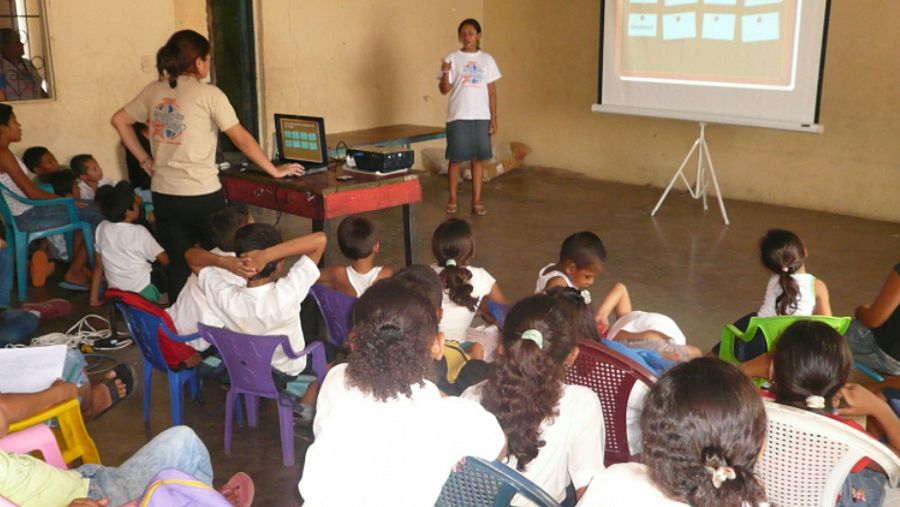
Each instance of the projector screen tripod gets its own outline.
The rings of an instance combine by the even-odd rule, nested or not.
[[[683,160],[680,166],[649,215],[654,217],[676,182],[680,177],[685,184],[690,195],[694,199],[702,199],[704,211],[708,209],[707,198],[710,181],[714,187],[720,210],[725,224],[730,224],[721,194],[705,136],[705,122],[699,122],[700,132],[692,147]],[[684,174],[685,169],[690,159],[698,148],[697,174],[693,187]]]

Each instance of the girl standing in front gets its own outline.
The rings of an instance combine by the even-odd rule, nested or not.
[[[458,35],[462,48],[446,56],[442,62],[439,89],[442,94],[450,94],[446,124],[447,138],[446,157],[449,161],[449,197],[445,212],[451,214],[457,212],[457,187],[461,164],[471,160],[472,190],[471,210],[473,215],[482,216],[488,213],[481,203],[483,171],[482,162],[492,158],[491,136],[497,132],[497,98],[495,81],[502,78],[494,57],[480,50],[481,26],[477,20],[469,18],[462,21],[458,28]]]

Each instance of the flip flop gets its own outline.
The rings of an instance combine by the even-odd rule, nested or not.
[[[483,216],[487,214],[487,210],[486,209],[483,205],[479,204],[472,205],[472,214],[476,216]]]
[[[110,395],[112,401],[111,405],[95,416],[95,420],[103,415],[119,403],[131,397],[135,391],[135,381],[136,377],[133,369],[130,365],[123,363],[119,363],[113,369],[117,375],[111,379],[105,378],[102,383],[107,389]],[[119,397],[117,388],[115,382],[118,378],[125,386],[125,396]]]
[[[448,214],[455,214],[457,211],[457,204],[455,203],[448,203],[445,208],[445,213]]]
[[[83,285],[72,282],[65,281],[61,281],[58,286],[61,288],[75,291],[84,292],[90,292],[90,287],[86,285]]]
[[[229,495],[233,495],[236,499],[235,507],[251,507],[255,494],[255,486],[250,476],[243,472],[238,472],[231,477],[218,491],[227,498]]]
[[[33,287],[42,287],[44,286],[49,275],[52,274],[55,269],[55,263],[49,261],[47,254],[45,252],[38,250],[32,256],[29,269],[32,280]]]

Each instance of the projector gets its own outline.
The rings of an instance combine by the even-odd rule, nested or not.
[[[348,149],[348,156],[353,158],[357,169],[361,171],[377,173],[385,173],[399,171],[411,168],[414,163],[414,150],[398,147],[386,147],[371,145]]]

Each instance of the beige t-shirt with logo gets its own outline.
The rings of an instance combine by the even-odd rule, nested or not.
[[[154,82],[145,87],[139,95],[123,108],[134,120],[148,123],[150,130],[150,138],[154,161],[151,190],[158,193],[181,196],[193,196],[209,194],[221,188],[215,163],[218,130],[224,131],[240,123],[226,95],[218,88],[210,84],[202,83],[193,77],[180,76],[174,89],[170,87],[167,80]]]

